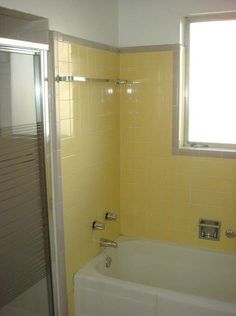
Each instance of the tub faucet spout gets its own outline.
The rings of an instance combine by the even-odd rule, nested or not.
[[[118,246],[118,244],[114,241],[109,240],[104,238],[101,238],[99,242],[99,245],[102,247],[108,247],[117,248]]]

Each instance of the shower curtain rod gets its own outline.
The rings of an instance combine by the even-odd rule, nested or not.
[[[60,75],[56,76],[56,81],[59,82],[110,82],[118,84],[130,84],[134,82],[130,82],[127,80],[114,79],[96,78],[91,78],[79,76],[58,76]]]

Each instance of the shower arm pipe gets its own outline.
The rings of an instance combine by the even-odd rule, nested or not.
[[[113,79],[99,78],[93,78],[78,76],[63,76],[57,75],[56,77],[56,81],[59,82],[109,82],[119,84],[130,84],[134,82],[130,82],[127,80]]]

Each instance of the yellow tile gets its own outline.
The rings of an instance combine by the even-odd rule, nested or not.
[[[236,224],[236,200],[235,196],[236,188],[236,167],[235,160],[228,160],[213,158],[177,156],[172,156],[172,70],[173,56],[171,52],[155,52],[153,53],[129,53],[120,55],[120,77],[132,80],[137,80],[140,84],[121,87],[120,94],[121,165],[121,214],[123,231],[128,234],[134,235],[139,231],[140,235],[144,235],[150,238],[165,240],[194,246],[230,250],[236,250],[235,243],[228,240],[223,236],[220,242],[203,241],[198,239],[198,218],[219,219],[222,223],[222,228]],[[142,230],[136,221],[137,215],[133,210],[138,209],[139,216],[146,214],[147,227]],[[128,220],[126,223],[126,215],[128,215]],[[140,188],[137,190],[138,183]]]
[[[68,61],[72,63],[78,63],[79,53],[79,46],[75,44],[69,43],[68,51],[68,55],[69,55]]]
[[[59,96],[60,100],[68,100],[70,99],[71,91],[71,87],[70,83],[66,82],[60,82],[59,87]]]
[[[69,316],[74,316],[74,295],[73,291],[69,291],[71,292],[68,292],[67,296],[68,302],[68,312]]]
[[[59,62],[59,72],[60,76],[66,76],[70,75],[70,70],[69,63],[67,62],[61,62],[63,61]]]
[[[91,228],[92,221],[96,219],[103,222],[105,211],[110,210],[116,212],[120,219],[119,210],[120,205],[119,192],[119,167],[119,100],[118,89],[115,85],[83,83],[60,83],[59,89],[60,109],[61,146],[62,158],[62,176],[65,230],[65,241],[68,295],[69,299],[69,310],[70,316],[73,314],[73,275],[78,270],[95,255],[101,251],[98,245],[99,238],[103,236],[113,240],[120,234],[120,221],[107,223],[105,232],[93,232]],[[88,77],[118,77],[119,65],[118,54],[78,45],[61,42],[59,46],[61,51],[59,67],[62,74],[69,74]],[[114,90],[114,94],[109,94],[107,89],[111,86]]]
[[[67,119],[71,118],[70,104],[69,100],[61,100],[60,103],[60,119]]]
[[[236,197],[235,193],[229,192],[216,192],[201,190],[191,190],[191,203],[195,204],[199,204],[199,203],[211,206],[217,206],[222,207],[222,209],[234,208],[236,204]]]
[[[89,62],[90,62],[88,58],[88,48],[83,46],[79,46],[78,49],[78,63],[77,61],[79,68],[79,76],[83,76],[88,77],[89,75]]]
[[[77,83],[69,84],[60,82],[59,97],[61,102],[60,111],[63,187],[63,194],[65,210],[65,223],[67,275],[70,301],[69,308],[72,314],[72,281],[73,273],[100,251],[97,240],[104,234],[107,238],[116,238],[120,232],[126,235],[157,239],[198,247],[229,250],[236,250],[236,241],[225,238],[224,231],[228,228],[236,228],[236,161],[212,158],[176,156],[172,155],[172,102],[173,56],[172,52],[135,53],[120,54],[84,46],[60,42],[59,46],[60,52],[59,70],[63,73],[69,72],[74,75],[90,77],[122,78],[132,80],[138,80],[136,84],[119,86],[104,84]],[[198,218],[219,219],[222,224],[222,236],[218,243],[198,239]],[[104,210],[115,210],[119,215],[119,221],[115,223],[108,223],[105,232],[92,232],[89,225],[93,219],[103,220]],[[113,94],[107,93],[112,88]]]
[[[67,42],[60,42],[62,41],[58,42],[58,57],[59,61],[65,62],[69,62],[69,46]]]

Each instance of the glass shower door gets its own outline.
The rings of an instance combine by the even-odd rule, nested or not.
[[[45,168],[43,115],[40,80],[40,52],[31,52],[9,51],[0,47],[0,316],[53,316],[50,261],[47,203]]]

